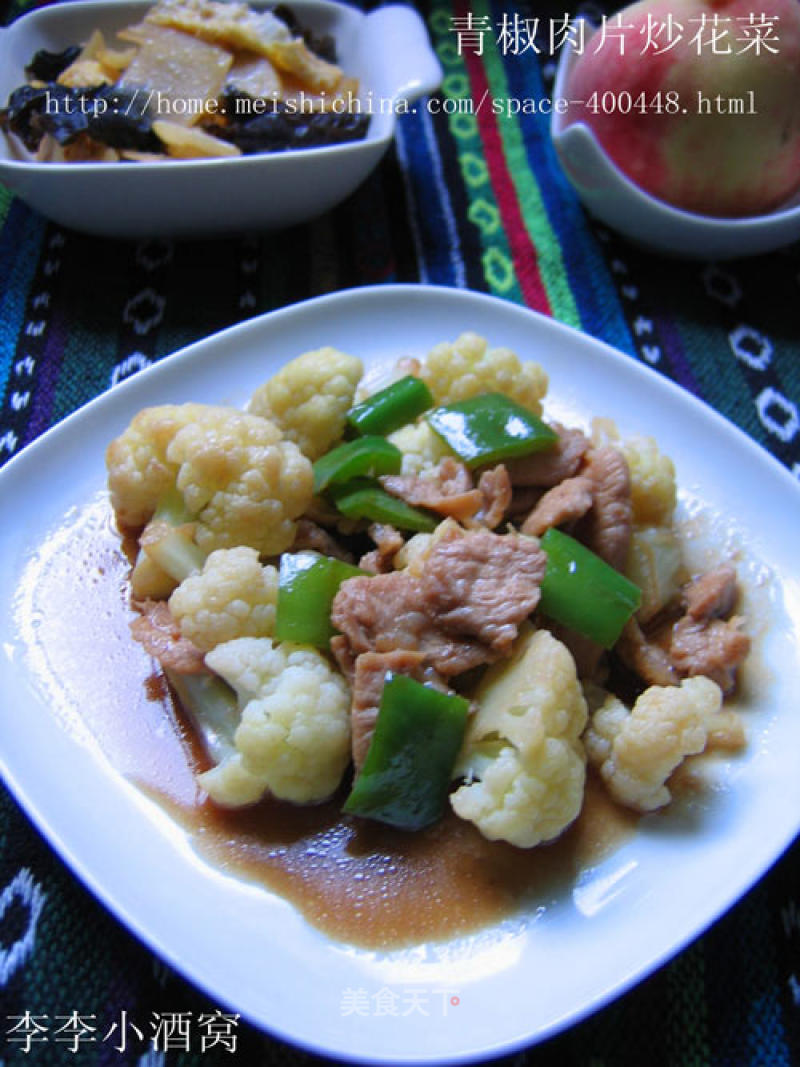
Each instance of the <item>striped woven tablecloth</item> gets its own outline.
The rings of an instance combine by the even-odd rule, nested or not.
[[[321,219],[277,234],[257,233],[216,240],[119,242],[89,237],[52,225],[8,194],[0,191],[0,460],[5,461],[79,406],[183,345],[250,316],[331,291],[358,285],[419,281],[482,291],[535,309],[609,343],[705,400],[798,475],[800,458],[800,247],[727,263],[667,259],[637,248],[587,217],[557,166],[545,116],[498,117],[491,108],[469,109],[456,101],[537,99],[552,92],[553,61],[531,41],[502,46],[498,29],[515,19],[563,19],[564,5],[433,0],[420,6],[445,72],[434,106],[400,117],[396,142],[378,169],[350,199]],[[301,1064],[315,1059],[239,1024],[234,1040],[182,1047],[176,1022],[170,1041],[166,1022],[184,1012],[197,1019],[215,1007],[147,951],[100,906],[55,856],[5,790],[0,793],[0,1064],[109,1065],[134,1067]],[[561,1036],[513,1058],[514,1063],[566,1067],[800,1064],[800,846],[795,845],[746,897],[699,939],[626,996]],[[18,1018],[66,1015],[77,1010],[106,1021],[106,1039],[71,1047],[64,1041],[33,1042],[29,1051],[12,1034]],[[454,32],[468,20],[483,28],[480,49]],[[136,1038],[158,1018],[161,1039]],[[18,1],[4,12],[9,21],[24,10]],[[5,501],[3,522],[13,522],[13,502]]]

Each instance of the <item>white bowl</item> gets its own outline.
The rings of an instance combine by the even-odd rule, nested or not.
[[[41,213],[65,226],[105,236],[194,235],[289,226],[322,214],[353,192],[380,160],[393,138],[398,109],[439,87],[442,74],[422,20],[412,8],[395,3],[366,14],[347,5],[326,0],[291,0],[290,7],[314,31],[334,35],[341,67],[360,81],[361,94],[372,115],[366,140],[345,144],[231,158],[134,163],[42,163],[17,160],[5,138],[0,138],[0,180]],[[148,0],[84,0],[40,8],[0,31],[0,101],[25,80],[24,68],[38,48],[57,50],[87,40],[92,30],[100,28],[108,39],[118,30],[140,19],[152,3]]]
[[[674,255],[706,259],[724,259],[765,253],[800,239],[800,193],[779,209],[763,215],[730,219],[698,214],[677,208],[649,194],[627,177],[608,156],[589,127],[581,121],[567,126],[567,115],[552,112],[551,137],[563,170],[586,207],[597,218],[641,245]],[[578,56],[568,44],[562,51],[553,92],[553,100],[568,100],[567,79]]]

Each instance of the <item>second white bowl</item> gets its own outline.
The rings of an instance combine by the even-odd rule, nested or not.
[[[587,124],[579,122],[568,125],[566,117],[554,110],[551,119],[551,137],[563,170],[588,210],[601,221],[640,244],[671,255],[707,259],[725,259],[765,253],[800,239],[800,194],[780,209],[763,215],[739,218],[721,218],[693,213],[675,207],[647,193],[627,177],[609,157]],[[561,53],[553,93],[554,100],[568,99],[567,85],[570,71],[578,56],[568,44]]]
[[[68,227],[106,236],[198,235],[289,226],[324,213],[354,191],[377,164],[393,139],[398,110],[437,88],[443,75],[420,16],[408,6],[393,3],[366,14],[348,5],[327,0],[292,0],[291,7],[304,25],[335,38],[341,68],[359,79],[362,97],[372,116],[366,140],[338,145],[228,158],[130,163],[41,163],[15,159],[5,138],[0,138],[0,180],[44,215]],[[40,8],[0,31],[0,101],[25,80],[24,68],[38,49],[57,50],[87,40],[93,30],[100,29],[109,40],[120,29],[138,21],[152,4],[146,0],[88,0]]]

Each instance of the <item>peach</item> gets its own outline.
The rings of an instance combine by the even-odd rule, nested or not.
[[[685,210],[716,216],[733,217],[770,212],[800,189],[800,1],[789,0],[641,0],[611,17],[589,37],[567,80],[568,122],[585,121],[615,164],[645,191]],[[762,16],[773,19],[769,33],[757,37],[751,23],[762,24]],[[658,47],[645,46],[649,35]],[[661,36],[651,36],[660,25]]]

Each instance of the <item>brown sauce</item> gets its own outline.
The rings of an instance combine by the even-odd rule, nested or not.
[[[387,948],[467,934],[529,909],[538,909],[569,893],[579,873],[606,856],[632,834],[637,819],[611,804],[591,777],[581,817],[556,843],[527,851],[486,840],[472,826],[451,814],[425,833],[407,834],[340,815],[341,796],[324,805],[304,808],[268,801],[246,811],[224,812],[212,806],[195,784],[194,773],[207,764],[152,661],[132,639],[128,627],[133,614],[127,603],[128,562],[110,519],[106,500],[102,496],[49,538],[27,570],[17,610],[37,681],[45,687],[60,721],[97,746],[107,760],[183,827],[197,852],[219,869],[259,884],[291,901],[310,922],[337,940],[372,948]]]
[[[484,839],[473,826],[450,813],[428,831],[410,834],[340,815],[341,797],[318,807],[303,808],[267,801],[247,811],[226,814],[207,802],[179,808],[162,798],[164,806],[190,833],[194,846],[217,867],[262,884],[294,903],[310,922],[336,939],[370,948],[388,948],[463,935],[528,909],[535,910],[570,892],[580,871],[607,854],[632,832],[636,820],[611,805],[600,787],[590,782],[582,816],[558,842],[527,851]]]

